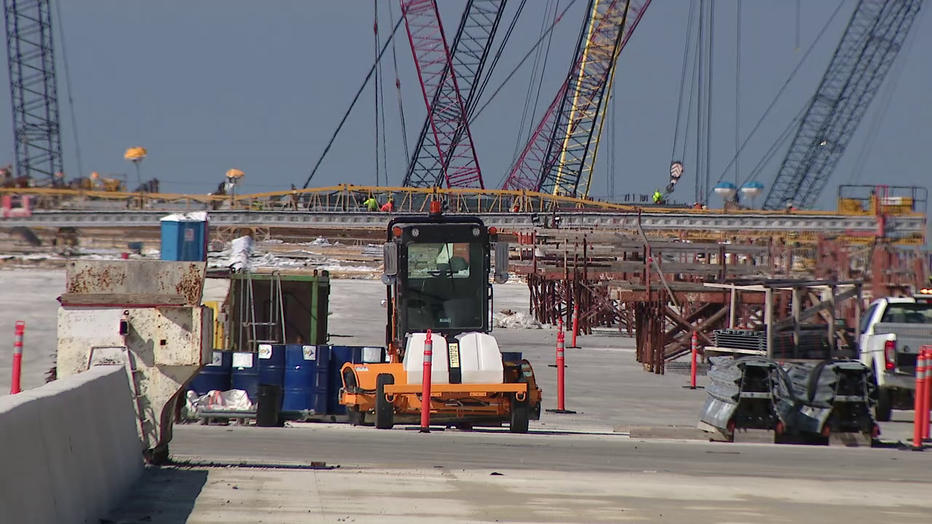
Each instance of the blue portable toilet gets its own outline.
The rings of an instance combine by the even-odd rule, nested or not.
[[[172,261],[207,261],[208,227],[207,212],[193,212],[185,214],[179,213],[166,216],[160,220],[161,228],[161,260]]]

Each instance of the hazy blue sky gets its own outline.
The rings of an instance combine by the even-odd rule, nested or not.
[[[315,1],[179,0],[62,0],[61,23],[71,79],[73,104],[85,172],[131,173],[121,154],[127,147],[141,145],[149,150],[142,174],[163,180],[163,191],[203,193],[213,190],[232,166],[246,171],[245,191],[269,191],[302,185],[375,58],[372,0]],[[616,155],[615,192],[650,192],[666,183],[672,148],[689,1],[654,0],[621,57],[616,78],[617,134],[612,144],[604,137],[591,195],[605,195],[608,152],[613,147]],[[930,146],[932,63],[923,50],[932,49],[932,22],[924,11],[887,82],[897,81],[868,154],[861,154],[884,100],[878,96],[819,203],[832,207],[839,182],[929,185],[927,159]],[[839,0],[803,1],[800,50],[796,51],[795,1],[757,0],[742,3],[741,132],[745,137],[837,6]],[[497,186],[512,159],[520,127],[532,64],[530,60],[472,127],[487,186]],[[712,172],[716,180],[734,154],[736,0],[717,0],[716,5]],[[374,93],[367,89],[312,185],[375,184]],[[847,0],[825,37],[740,160],[743,172],[755,166],[814,90],[856,3]],[[535,123],[568,70],[587,1],[578,0],[555,31]],[[546,0],[530,0],[486,93],[492,92],[538,37]],[[412,147],[426,114],[406,37],[400,39],[396,46],[409,141]],[[405,168],[391,54],[384,63],[389,182],[400,186]],[[72,177],[78,173],[60,38],[56,40],[66,171]],[[465,1],[440,0],[441,12],[451,40]],[[397,0],[378,0],[383,39],[400,13]],[[12,162],[9,101],[0,106],[0,138]],[[676,193],[677,199],[692,199],[694,170],[687,162],[687,176]],[[779,163],[774,161],[759,179],[769,187]],[[866,158],[863,168],[856,169],[859,157]],[[509,0],[510,13],[519,0]],[[560,9],[572,0],[560,0]]]

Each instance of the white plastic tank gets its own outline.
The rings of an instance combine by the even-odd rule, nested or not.
[[[490,335],[483,333],[474,332],[462,334],[458,337],[459,347],[459,357],[461,369],[462,383],[467,384],[500,384],[504,382],[504,377],[502,356],[495,338]]]
[[[423,377],[423,359],[424,343],[426,339],[426,333],[413,333],[408,337],[403,362],[408,384],[421,384]],[[432,359],[431,384],[449,384],[449,358],[446,338],[433,332],[432,337]]]

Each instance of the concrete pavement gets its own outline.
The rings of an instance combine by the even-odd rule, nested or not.
[[[423,435],[400,428],[390,431],[325,424],[307,424],[292,428],[218,427],[179,426],[171,448],[176,459],[198,461],[187,467],[148,470],[145,480],[112,522],[617,522],[622,521],[719,522],[918,522],[931,516],[928,501],[932,456],[893,449],[845,449],[632,439],[612,428],[694,426],[706,392],[684,389],[689,375],[672,367],[664,377],[645,373],[635,361],[632,340],[622,337],[581,337],[581,349],[567,349],[567,405],[577,415],[544,415],[528,435],[510,435],[507,431],[441,432]],[[16,295],[5,294],[1,320],[22,316],[36,328],[31,338],[28,326],[26,343],[38,360],[27,364],[26,387],[38,386],[54,351],[55,316],[64,278],[53,272],[15,272],[0,272],[0,283]],[[331,305],[331,343],[345,345],[382,344],[384,311],[378,306],[385,289],[376,281],[334,281]],[[495,330],[504,351],[522,351],[533,365],[545,394],[544,408],[555,408],[554,330]],[[517,283],[495,287],[496,308],[527,312],[527,288]],[[254,463],[284,463],[293,467],[319,460],[340,468],[331,470],[205,466],[210,462],[237,464],[245,459]],[[912,413],[895,411],[895,422],[882,425],[885,437],[908,438]],[[9,373],[0,367],[1,388]]]
[[[886,484],[879,486],[866,482],[823,482],[725,477],[694,477],[658,472],[613,474],[599,473],[568,473],[557,475],[545,470],[475,469],[449,469],[445,468],[390,470],[340,469],[325,471],[280,470],[274,469],[174,468],[154,471],[136,497],[107,522],[122,524],[229,523],[337,523],[378,524],[503,523],[685,522],[699,524],[815,522],[865,523],[894,522],[905,524],[928,522],[932,508],[916,485]]]

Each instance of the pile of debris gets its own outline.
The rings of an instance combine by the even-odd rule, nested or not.
[[[542,329],[542,324],[528,314],[508,310],[504,310],[493,315],[493,324],[495,328],[512,329]]]

